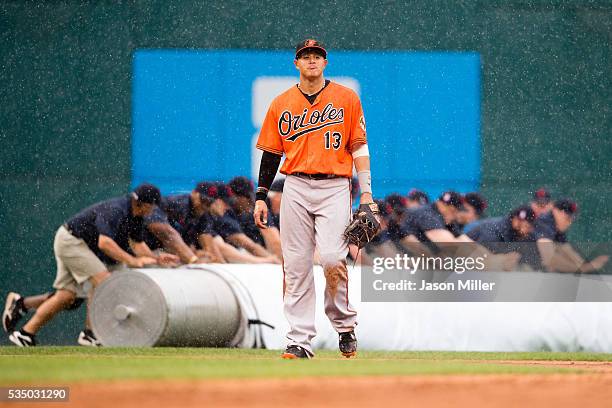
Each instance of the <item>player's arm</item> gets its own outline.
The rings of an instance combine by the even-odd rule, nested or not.
[[[608,256],[601,256],[594,259],[590,262],[586,260],[572,248],[570,244],[558,244],[549,239],[543,238],[537,239],[537,245],[540,253],[542,265],[549,271],[560,272],[573,272],[587,273],[592,272],[603,267],[608,260]]]
[[[149,264],[154,264],[158,262],[155,259],[147,257],[133,256],[119,246],[115,240],[115,229],[113,228],[111,219],[104,214],[100,214],[95,220],[96,227],[99,233],[98,240],[98,247],[104,254],[118,262],[126,264],[131,267],[142,267]],[[142,231],[139,231],[139,236],[142,236]]]
[[[282,139],[278,129],[278,110],[276,107],[276,98],[271,104],[266,114],[256,146],[259,149],[263,151],[260,165],[258,181],[258,187],[256,191],[256,200],[253,215],[256,226],[260,228],[267,228],[267,223],[268,209],[265,200],[270,187],[278,170],[279,166],[284,150]]]
[[[269,257],[270,253],[264,248],[260,245],[249,238],[246,234],[242,233],[235,233],[227,237],[228,242],[236,246],[243,248],[252,254],[256,256],[263,257]]]
[[[352,153],[359,183],[361,193],[360,198],[360,204],[368,204],[373,202],[370,165],[369,153],[367,144],[360,144],[355,147]]]
[[[267,228],[268,210],[265,200],[267,196],[270,187],[278,170],[282,156],[268,151],[264,151],[261,160],[258,181],[258,186],[256,192],[256,201],[253,215],[255,224],[260,228]]]
[[[547,238],[539,238],[536,242],[537,247],[539,252],[542,266],[548,271],[552,271],[552,260],[554,256],[555,252],[555,244],[551,239]]]
[[[215,244],[213,235],[209,233],[200,233],[197,238],[200,245],[206,252],[210,259],[210,263],[226,263],[226,262],[218,246]]]
[[[144,265],[157,263],[156,259],[145,257],[134,257],[120,247],[111,237],[101,234],[99,235],[98,245],[99,249],[105,254],[116,261],[126,264],[131,267],[143,267]]]
[[[361,103],[357,95],[355,93],[351,108],[351,113],[352,121],[349,135],[348,146],[353,158],[354,165],[357,172],[357,176],[361,193],[360,198],[360,204],[368,204],[373,202],[373,198],[371,182],[370,160],[367,142],[366,129],[364,115]]]
[[[429,256],[433,255],[431,249],[426,245],[420,242],[415,235],[409,234],[402,238],[399,242],[403,249],[408,252],[412,254],[423,254]]]
[[[160,255],[156,255],[148,246],[146,242],[134,239],[130,239],[129,244],[132,250],[138,257],[145,258],[149,258],[154,259],[157,264],[168,266],[177,266],[179,262],[179,257],[173,254],[167,253],[161,253]]]
[[[179,256],[182,262],[186,264],[196,262],[198,259],[197,255],[186,245],[181,236],[171,225],[161,222],[156,222],[148,225],[147,227],[152,234],[162,243],[163,247]]]
[[[434,229],[425,231],[425,235],[433,242],[442,243],[449,243],[456,242],[456,238],[451,232],[446,229]]]
[[[272,226],[272,227],[261,230],[261,234],[265,242],[267,250],[280,258],[281,256],[281,247],[280,234],[277,228]]]

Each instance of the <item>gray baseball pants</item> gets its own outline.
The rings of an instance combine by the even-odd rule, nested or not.
[[[325,312],[335,330],[339,333],[352,331],[356,324],[356,312],[352,307],[348,298],[348,277],[346,263],[348,245],[343,237],[343,233],[351,218],[350,185],[348,178],[338,178],[317,180],[289,175],[286,180],[283,191],[280,213],[281,226],[280,231],[283,259],[284,283],[284,311],[291,330],[287,333],[288,345],[299,345],[312,353],[311,342],[316,334],[315,323],[315,292],[313,270],[313,255],[316,246],[320,255],[326,278],[325,303]]]

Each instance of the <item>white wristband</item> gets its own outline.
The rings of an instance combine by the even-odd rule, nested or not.
[[[369,156],[369,152],[368,145],[366,144],[361,144],[356,150],[352,152],[352,155],[353,159],[360,157],[367,156]]]
[[[358,171],[357,175],[359,183],[361,194],[368,193],[372,194],[371,179],[371,171],[369,170]]]

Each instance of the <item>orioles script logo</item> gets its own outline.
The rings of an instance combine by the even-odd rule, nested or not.
[[[285,140],[294,142],[300,137],[310,132],[314,131],[336,124],[343,123],[344,113],[344,108],[335,109],[331,102],[324,107],[322,111],[314,110],[309,114],[308,109],[304,109],[300,115],[293,115],[290,111],[284,110],[280,116],[278,123],[279,134],[284,137],[289,136],[292,132],[296,132]]]

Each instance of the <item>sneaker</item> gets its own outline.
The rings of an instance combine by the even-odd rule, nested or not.
[[[352,357],[356,355],[357,347],[357,341],[356,336],[354,331],[349,331],[351,332],[339,333],[339,348],[341,352],[344,357],[348,358]]]
[[[98,347],[102,346],[102,345],[91,330],[89,329],[85,329],[79,333],[78,339],[77,341],[79,345],[93,347]]]
[[[289,345],[281,356],[281,358],[286,359],[308,359],[312,358],[312,354],[301,346],[293,345]]]
[[[9,335],[9,340],[16,345],[20,347],[29,347],[36,346],[35,336],[24,332],[20,330],[16,331]]]
[[[7,296],[4,310],[2,316],[2,324],[3,328],[6,333],[11,333],[15,328],[20,319],[25,316],[27,312],[23,304],[22,298],[18,293],[10,292]]]

